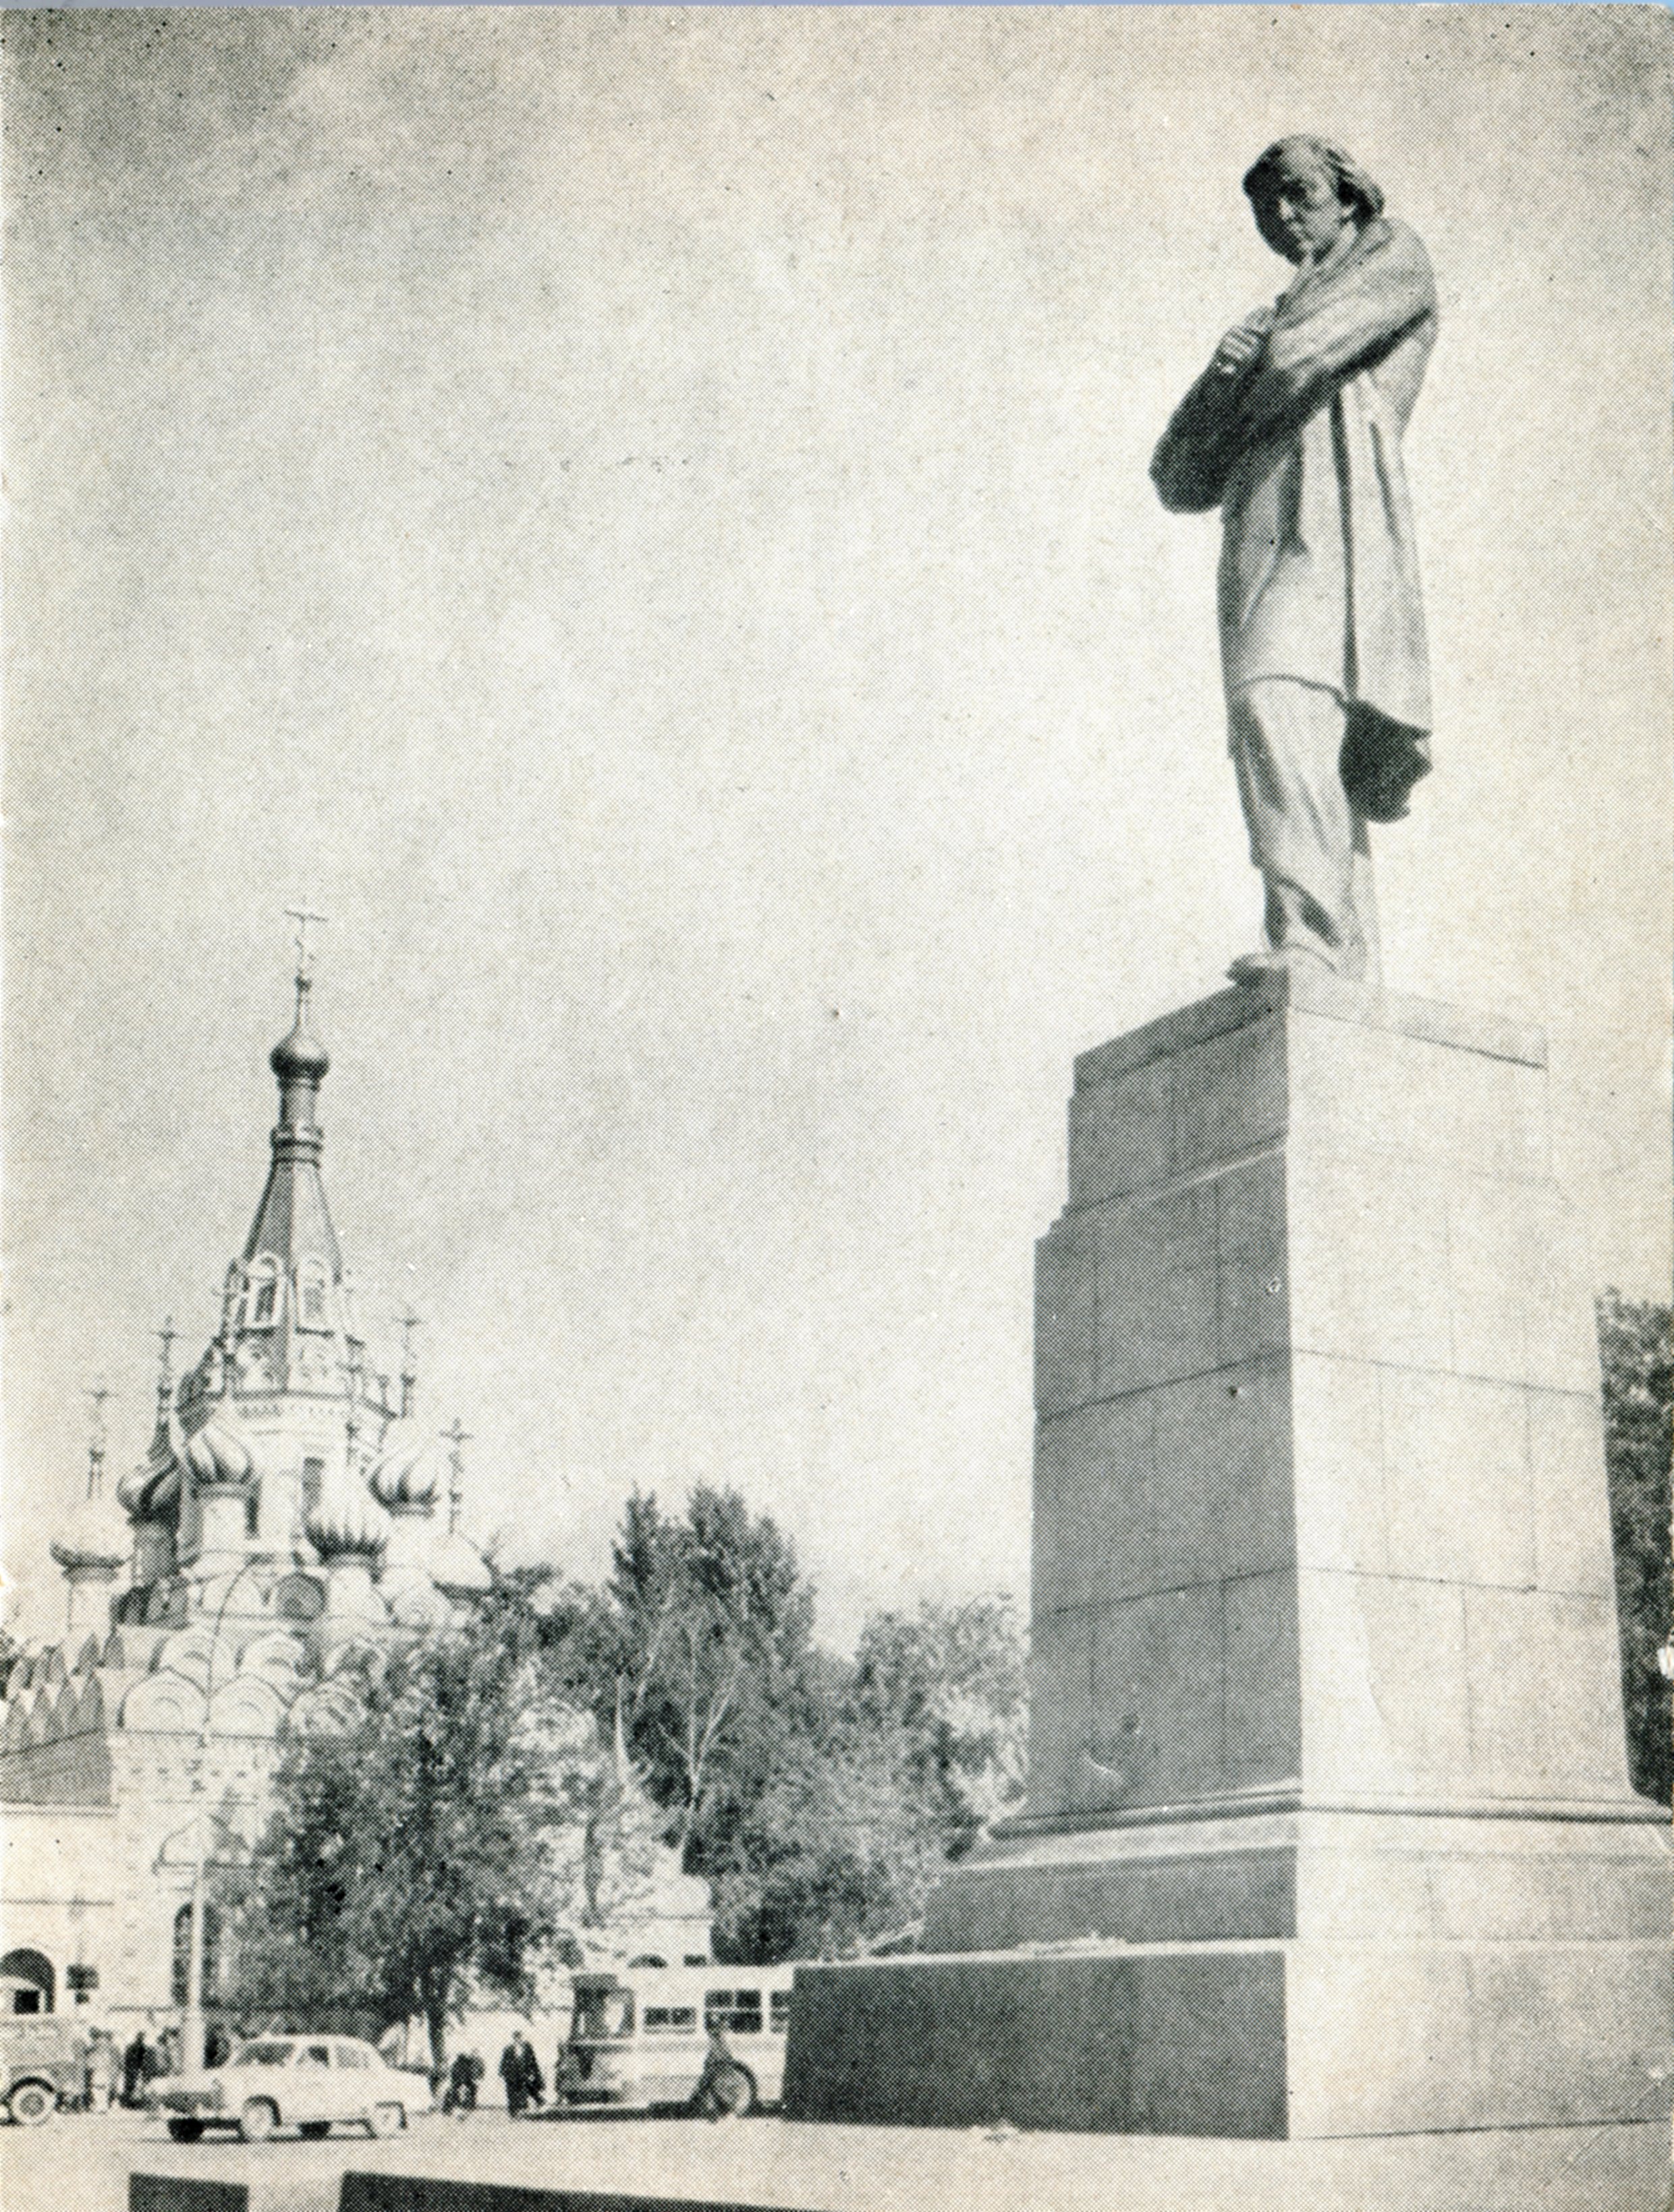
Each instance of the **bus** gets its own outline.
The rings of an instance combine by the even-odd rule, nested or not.
[[[635,1968],[575,1974],[572,1987],[573,2016],[557,2093],[567,2107],[641,2110],[692,2108],[715,2030],[721,2030],[734,2063],[713,2074],[708,2088],[717,2109],[739,2114],[781,2100],[794,1966],[773,1967]]]

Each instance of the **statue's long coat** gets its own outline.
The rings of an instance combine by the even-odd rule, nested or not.
[[[1381,820],[1400,815],[1411,784],[1427,769],[1431,717],[1428,673],[1415,548],[1400,445],[1437,331],[1434,284],[1421,241],[1404,224],[1380,218],[1365,224],[1343,260],[1326,270],[1305,272],[1276,304],[1261,351],[1244,371],[1230,376],[1211,368],[1186,395],[1158,447],[1151,471],[1164,504],[1174,511],[1224,510],[1219,615],[1227,689],[1268,677],[1285,677],[1335,689],[1350,710],[1343,775],[1361,812]]]

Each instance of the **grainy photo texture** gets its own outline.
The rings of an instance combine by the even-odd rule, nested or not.
[[[79,8],[4,15],[7,1443],[0,1645],[0,2166],[20,2212],[567,2212],[643,2207],[1186,2212],[1665,2212],[1669,2175],[1669,1183],[1670,29],[1652,8]]]

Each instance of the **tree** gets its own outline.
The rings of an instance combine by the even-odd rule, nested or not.
[[[1671,1407],[1674,1405],[1674,1362],[1671,1357],[1671,1313],[1667,1305],[1627,1300],[1608,1289],[1598,1302],[1606,1449],[1630,1770],[1637,1790],[1665,1804],[1674,1798],[1674,1717],[1670,1683],[1660,1673],[1656,1655],[1669,1639],[1671,1622]]]
[[[780,1742],[763,1787],[707,1863],[730,1949],[750,1960],[867,1951],[915,1931],[937,1875],[1022,1798],[1026,1698],[1024,1643],[1009,1600],[982,1596],[952,1607],[924,1603],[915,1615],[881,1613],[867,1624],[853,1663],[825,1656],[806,1676],[802,1724]]]
[[[899,1729],[909,1787],[927,1809],[947,1859],[960,1857],[993,1822],[1021,1802],[1026,1755],[1027,1678],[1025,1641],[1010,1598],[996,1594],[948,1607],[924,1602],[915,1617],[886,1612],[874,1617],[864,1629],[856,1654],[854,1703],[862,1723]]]
[[[903,1930],[922,1916],[925,1895],[947,1858],[932,1812],[914,1786],[904,1733],[897,1724],[876,1725],[856,1711],[851,1698],[853,1668],[831,1659],[832,1680],[819,1725],[789,1737],[762,1790],[712,1857],[709,1871],[730,1954],[751,1962],[855,1954]]]
[[[558,1696],[527,1594],[502,1586],[461,1629],[367,1662],[351,1680],[340,1674],[299,1699],[277,1778],[274,1816],[257,1850],[238,1918],[238,2001],[245,2008],[311,2014],[350,2004],[376,2010],[387,2022],[423,2015],[440,2063],[448,2022],[480,1989],[521,2005],[531,2002],[544,1967],[558,1963],[572,1924],[604,1902],[600,1857],[623,1809],[591,1720]]]
[[[679,1520],[664,1515],[654,1497],[636,1492],[624,1511],[603,1613],[572,1615],[569,1648],[594,1671],[595,1710],[618,1724],[687,1870],[711,1882],[718,1948],[749,1963],[866,1947],[919,1918],[934,1875],[1020,1796],[1026,1699],[1022,1642],[1009,1601],[995,1597],[874,1620],[852,1663],[818,1650],[812,1641],[813,1601],[789,1543],[768,1516],[752,1516],[738,1492],[699,1487]]]
[[[764,1784],[776,1741],[802,1715],[811,1664],[812,1595],[800,1576],[793,1547],[768,1516],[752,1517],[740,1493],[703,1486],[695,1489],[681,1521],[663,1516],[654,1497],[636,1492],[628,1501],[608,1589],[612,1635],[594,1632],[596,1662],[609,1669],[612,1724],[618,1723],[654,1797],[671,1815],[670,1837],[688,1872],[706,1872],[715,1839]]]
[[[790,1545],[768,1517],[752,1516],[737,1492],[697,1489],[682,1519],[665,1516],[654,1497],[636,1493],[626,1507],[602,1614],[571,1616],[569,1648],[595,1670],[595,1709],[618,1723],[688,1871],[710,1881],[722,1954],[751,1963],[867,1946],[919,1917],[934,1874],[1020,1795],[1025,1698],[1021,1643],[1011,1608],[998,1598],[874,1621],[854,1663],[819,1650],[812,1641],[813,1601]]]

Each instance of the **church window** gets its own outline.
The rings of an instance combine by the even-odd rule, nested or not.
[[[271,1327],[277,1317],[279,1285],[277,1262],[270,1255],[265,1255],[252,1270],[246,1297],[246,1325],[253,1328]]]
[[[322,1492],[325,1466],[323,1459],[310,1456],[304,1459],[302,1465],[301,1500],[302,1513],[305,1519],[319,1506]]]
[[[329,1327],[327,1307],[327,1275],[324,1264],[317,1260],[302,1261],[298,1272],[299,1318],[301,1328],[323,1328]]]

